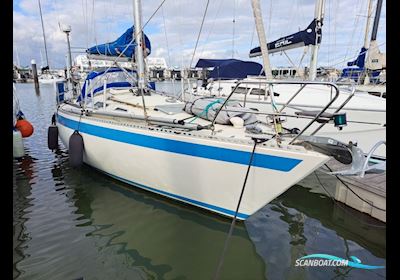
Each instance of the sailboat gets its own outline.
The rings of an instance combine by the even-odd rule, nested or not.
[[[376,148],[376,144],[386,139],[386,99],[370,95],[364,92],[356,92],[355,86],[336,84],[341,90],[339,96],[325,112],[332,115],[340,112],[347,115],[347,126],[339,129],[332,125],[326,125],[319,129],[320,124],[314,123],[312,127],[319,130],[317,135],[334,138],[345,143],[357,144],[366,155],[373,150],[373,158],[380,161],[386,159],[386,148],[382,145]],[[262,67],[255,62],[239,61],[234,62],[240,64],[236,72],[229,59],[221,60],[214,60],[200,59],[195,67],[204,68],[213,68],[210,74],[212,79],[206,86],[193,89],[185,96],[196,95],[210,95],[216,98],[225,98],[235,89],[233,96],[236,100],[241,101],[242,105],[259,110],[272,112],[271,101],[268,96],[268,89],[257,82],[266,78],[262,75]],[[327,101],[333,97],[331,88],[324,85],[318,85],[306,86],[300,83],[296,84],[278,83],[273,86],[275,105],[286,111],[288,115],[303,115],[311,117],[324,108]],[[312,52],[311,56],[308,81],[312,81],[316,79],[318,50],[322,35],[322,24],[324,16],[324,0],[316,0],[315,15],[308,27],[301,31],[282,37],[267,44],[268,53],[272,53],[302,47],[311,47]],[[285,125],[292,127],[303,127],[308,120],[302,119],[292,119],[284,118]],[[257,47],[250,50],[249,57],[261,56],[261,48]],[[236,87],[240,81],[240,86]]]
[[[371,94],[386,98],[386,80],[385,76],[386,64],[386,54],[381,52],[380,52],[377,40],[377,34],[383,0],[377,0],[376,11],[370,41],[368,41],[369,28],[371,17],[372,7],[372,0],[369,0],[368,7],[368,12],[364,40],[364,44],[357,58],[353,61],[347,63],[348,68],[344,68],[340,78],[345,79],[351,79],[357,83],[356,90],[369,92]]]
[[[51,72],[49,64],[48,56],[46,39],[44,25],[43,20],[40,0],[38,0],[41,22],[43,35],[46,60],[47,65],[46,66],[41,68],[41,73],[38,77],[38,78],[39,83],[46,84],[54,84],[58,82],[62,82],[66,79],[62,77],[57,74]]]
[[[332,156],[350,164],[352,155],[347,146],[331,138],[305,136],[302,132],[295,134],[288,133],[282,134],[278,133],[274,114],[264,115],[274,122],[262,123],[258,121],[254,111],[242,111],[238,103],[227,100],[211,101],[205,98],[200,101],[185,102],[159,92],[147,86],[144,61],[145,49],[151,47],[145,42],[141,22],[141,0],[134,0],[135,22],[130,43],[121,48],[117,57],[122,57],[130,46],[134,47],[130,57],[134,62],[136,71],[129,73],[122,66],[118,72],[113,67],[95,74],[89,74],[82,91],[58,92],[57,110],[52,119],[52,132],[48,134],[54,144],[57,135],[68,149],[71,164],[76,167],[84,163],[116,179],[136,187],[225,216],[244,220],[328,161]],[[323,82],[314,83],[333,87],[336,100],[339,90],[334,84]],[[310,119],[308,125],[313,124],[325,112],[325,107],[316,118]],[[116,74],[125,76],[124,80],[118,82]],[[120,82],[130,83],[122,87]],[[329,101],[327,107],[333,102]]]

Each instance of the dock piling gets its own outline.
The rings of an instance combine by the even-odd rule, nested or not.
[[[35,89],[36,94],[40,94],[39,84],[38,77],[36,62],[33,58],[31,61],[31,62],[33,77],[34,81]]]

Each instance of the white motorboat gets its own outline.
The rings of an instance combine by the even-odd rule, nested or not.
[[[54,74],[48,73],[44,73],[40,75],[39,75],[38,79],[39,83],[46,84],[54,84],[58,82],[64,82],[65,80],[66,79],[62,77]]]

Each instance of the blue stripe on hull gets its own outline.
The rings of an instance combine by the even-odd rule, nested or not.
[[[250,158],[251,153],[249,152],[199,144],[157,137],[113,129],[85,123],[81,122],[79,125],[79,131],[91,135],[115,141],[163,151],[210,159],[245,165],[247,166]],[[254,156],[252,166],[286,172],[290,171],[303,160],[255,153]],[[59,115],[57,115],[58,122],[67,127],[74,130],[78,128],[78,122]]]
[[[143,185],[123,178],[109,173],[99,169],[95,168],[97,170],[106,174],[111,177],[126,183],[155,193],[175,199],[179,200],[192,205],[207,209],[211,211],[216,212],[232,217],[235,215],[235,211],[224,208],[206,203],[174,194],[164,191]],[[243,220],[247,219],[250,215],[238,212],[237,218]]]

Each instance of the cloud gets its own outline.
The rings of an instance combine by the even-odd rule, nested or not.
[[[50,64],[52,68],[61,68],[65,66],[65,57],[67,50],[65,34],[60,31],[59,23],[72,25],[71,39],[74,55],[95,44],[113,41],[133,24],[133,6],[131,0],[110,1],[106,0],[74,0],[66,2],[59,0],[41,0],[42,9]],[[249,60],[248,53],[251,48],[258,46],[258,39],[254,26],[254,20],[250,0],[222,0],[210,2],[193,64],[200,58],[231,58],[233,53],[235,58]],[[187,67],[191,60],[207,0],[167,0],[161,8],[144,29],[152,42],[152,56],[163,56],[168,63],[168,51],[172,66],[183,64]],[[322,42],[319,53],[319,64],[341,66],[347,61],[356,56],[363,44],[365,17],[367,6],[367,0],[350,1],[338,0],[326,0]],[[297,0],[275,1],[261,1],[264,23],[268,42],[305,28],[314,17],[315,0]],[[41,61],[40,52],[45,60],[44,46],[37,0],[16,0],[14,4],[14,27],[14,62],[17,49],[21,65],[29,65],[31,58]],[[386,2],[384,0],[378,35],[378,44],[386,43]],[[143,10],[143,22],[147,21],[161,2],[162,1],[142,1]],[[276,66],[286,66],[291,64],[284,54],[270,55],[271,65]],[[297,65],[303,54],[303,48],[286,52]],[[309,51],[303,59],[302,67],[309,64]],[[381,50],[385,51],[385,45],[380,45]]]

